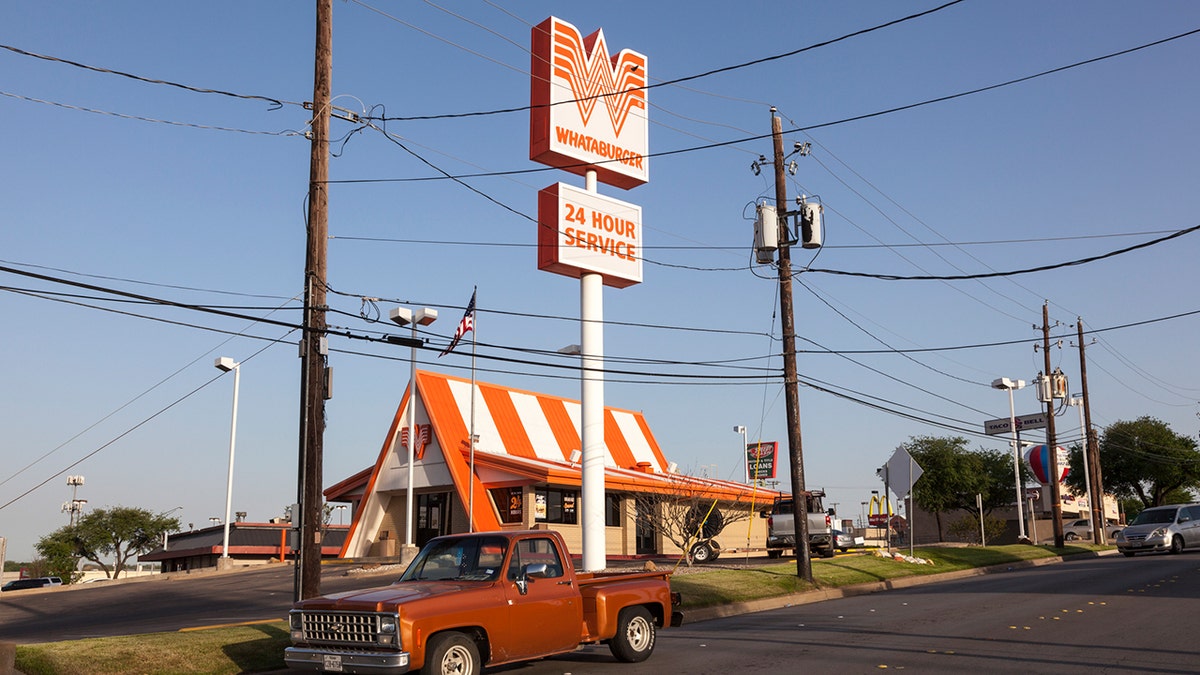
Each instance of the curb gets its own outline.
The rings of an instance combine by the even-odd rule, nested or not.
[[[925,575],[900,577],[877,582],[870,582],[827,589],[819,589],[786,595],[696,609],[685,612],[684,625],[757,612],[815,603],[825,601],[960,579],[1001,573],[1059,563],[1070,560],[1113,555],[1118,552],[1114,549],[997,564],[992,566]]]

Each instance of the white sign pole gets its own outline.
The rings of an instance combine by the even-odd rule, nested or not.
[[[580,278],[581,300],[581,439],[582,449],[581,492],[582,560],[584,572],[602,571],[606,566],[604,507],[605,498],[604,473],[605,463],[604,424],[603,301],[601,274],[585,273]],[[596,172],[588,171],[585,185],[589,192],[596,192]]]

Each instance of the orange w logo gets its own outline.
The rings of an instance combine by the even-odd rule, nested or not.
[[[602,29],[584,39],[572,25],[555,20],[553,34],[553,75],[568,81],[583,123],[587,125],[598,100],[603,101],[618,139],[630,112],[635,109],[646,110],[646,60],[644,56],[627,50],[610,60]]]

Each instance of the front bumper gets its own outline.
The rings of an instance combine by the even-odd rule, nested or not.
[[[1157,537],[1149,537],[1130,540],[1118,540],[1116,544],[1119,552],[1123,553],[1130,552],[1165,552],[1170,550],[1170,536],[1159,536]]]
[[[383,652],[328,648],[323,649],[315,648],[289,647],[285,649],[285,663],[292,669],[322,672],[337,672],[357,674],[402,675],[409,672],[409,654],[405,652]]]

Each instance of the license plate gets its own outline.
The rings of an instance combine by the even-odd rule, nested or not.
[[[342,672],[343,670],[341,655],[333,654],[325,654],[323,657],[323,668],[325,671],[336,672]]]

